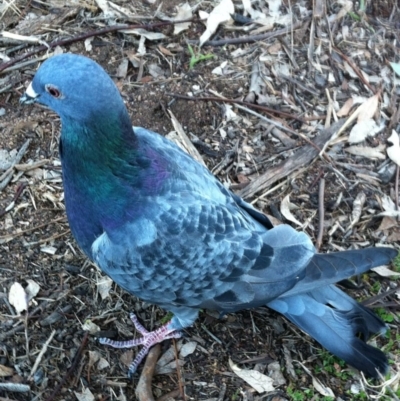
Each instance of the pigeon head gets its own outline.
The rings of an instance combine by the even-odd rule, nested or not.
[[[58,114],[62,121],[71,120],[81,124],[87,124],[100,116],[104,117],[114,113],[115,117],[129,119],[124,103],[117,88],[112,80],[100,65],[86,57],[72,54],[62,54],[50,58],[43,63],[35,75],[33,80],[20,100],[21,103],[29,104],[36,102],[47,106]]]

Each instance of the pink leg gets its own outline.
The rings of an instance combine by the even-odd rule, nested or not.
[[[128,371],[128,377],[131,378],[136,371],[139,365],[147,354],[150,348],[154,345],[167,339],[176,338],[180,338],[182,334],[178,331],[172,330],[168,328],[168,323],[155,330],[150,332],[143,327],[138,320],[135,314],[131,313],[130,317],[137,331],[141,333],[143,337],[138,339],[134,339],[126,341],[116,341],[105,338],[100,338],[99,341],[101,344],[108,345],[115,348],[131,348],[139,345],[143,345],[143,347],[139,352],[134,360],[131,364]]]

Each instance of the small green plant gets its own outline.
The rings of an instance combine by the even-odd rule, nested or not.
[[[202,61],[204,61],[212,58],[215,56],[212,54],[208,54],[204,55],[200,54],[196,55],[191,45],[189,43],[188,45],[188,49],[191,56],[189,64],[189,69],[192,69],[195,65],[196,64]]]
[[[396,272],[400,272],[400,252],[394,259],[393,261],[394,269]]]
[[[394,317],[392,313],[388,311],[383,308],[377,308],[375,311],[378,316],[385,322],[387,323],[391,323],[394,321]]]
[[[160,324],[165,324],[169,322],[172,318],[173,317],[173,313],[172,312],[168,312],[165,316],[162,317],[160,321],[162,323]]]

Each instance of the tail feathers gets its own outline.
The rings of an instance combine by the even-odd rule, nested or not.
[[[359,304],[336,287],[328,286],[309,293],[280,298],[268,303],[269,307],[281,313],[300,328],[316,340],[330,352],[344,360],[350,365],[363,372],[369,377],[379,378],[377,371],[384,375],[388,367],[387,359],[384,353],[366,343],[371,335],[386,332],[386,326],[383,321],[366,308]]]
[[[315,254],[307,266],[305,276],[289,291],[284,296],[289,296],[301,293],[312,291],[317,287],[326,286],[340,281],[355,275],[363,273],[374,267],[382,265],[389,264],[393,258],[397,255],[398,251],[392,248],[386,247],[376,247],[357,250],[353,250],[326,254]]]

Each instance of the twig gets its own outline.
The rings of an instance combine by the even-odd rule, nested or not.
[[[11,234],[7,234],[2,236],[0,236],[0,242],[1,244],[1,240],[6,240],[10,238],[14,238],[25,234],[30,232],[35,231],[40,228],[47,226],[51,223],[55,223],[64,220],[66,220],[66,218],[67,217],[63,216],[50,221],[52,222],[47,222],[25,230]]]
[[[323,238],[324,230],[324,199],[325,183],[325,179],[321,177],[319,188],[319,198],[318,207],[319,215],[318,234],[316,244],[316,248],[318,252],[320,248],[321,247]]]
[[[400,167],[398,164],[397,167],[396,171],[395,186],[395,200],[396,210],[399,211],[399,175]]]
[[[172,399],[174,399],[180,395],[181,393],[180,389],[177,389],[165,394],[157,399],[156,401],[168,401]]]
[[[173,341],[174,345],[174,349],[176,364],[177,373],[177,377],[181,394],[183,400],[186,401],[185,393],[184,391],[182,378],[180,370],[179,359],[177,346],[177,342],[175,340]]]
[[[45,400],[48,401],[53,401],[57,395],[61,390],[70,376],[73,374],[76,369],[78,363],[81,358],[83,351],[87,344],[89,336],[89,332],[85,332],[82,342],[73,359],[71,366],[60,382],[49,397]]]
[[[363,75],[359,69],[352,61],[352,60],[343,53],[337,48],[332,49],[336,52],[346,61],[356,74],[364,85],[365,85],[370,89],[373,94],[377,94],[377,90],[365,79]]]
[[[16,202],[23,192],[27,185],[27,183],[20,183],[17,187],[14,197],[12,201],[5,209],[1,210],[0,211],[0,217],[1,217],[8,212],[12,210],[15,206],[15,204]]]
[[[12,59],[7,62],[0,64],[0,73],[4,71],[8,68],[25,59],[36,54],[53,48],[59,46],[63,46],[85,40],[88,38],[102,35],[113,32],[124,30],[135,29],[140,29],[138,28],[149,30],[165,26],[172,25],[184,22],[195,22],[199,21],[195,18],[190,18],[190,19],[175,21],[165,21],[153,24],[146,24],[124,25],[117,25],[90,32],[70,38],[66,39],[56,40],[48,44],[48,46],[44,45],[40,46],[33,50],[27,53],[22,54]]]
[[[305,123],[310,120],[323,119],[325,116],[321,116],[308,118],[299,117],[292,114],[277,110],[264,106],[252,103],[229,98],[212,96],[198,97],[188,96],[179,94],[171,93],[166,93],[167,96],[190,101],[212,101],[228,103],[237,105],[241,105],[260,110],[272,115],[278,115]]]
[[[278,36],[284,35],[291,32],[294,29],[302,28],[304,21],[303,19],[301,22],[298,22],[287,28],[284,28],[276,31],[263,34],[248,36],[236,38],[229,38],[218,40],[213,40],[205,42],[202,46],[214,46],[214,47],[227,45],[228,44],[233,44],[252,43],[263,40],[268,39],[274,38]],[[192,44],[199,44],[199,40],[187,40],[187,43]],[[308,24],[310,20],[307,20],[304,25]]]
[[[135,394],[139,401],[154,401],[151,386],[156,364],[161,352],[161,348],[160,344],[156,344],[155,346],[151,348],[148,354],[137,386],[135,392]]]
[[[7,391],[22,393],[25,393],[30,391],[31,390],[29,385],[22,384],[20,383],[0,383],[0,390]]]
[[[50,336],[43,346],[38,356],[37,357],[33,367],[32,368],[30,375],[28,376],[28,380],[31,380],[39,365],[43,356],[47,350],[48,347],[53,338],[56,333],[56,330],[53,330]]]

